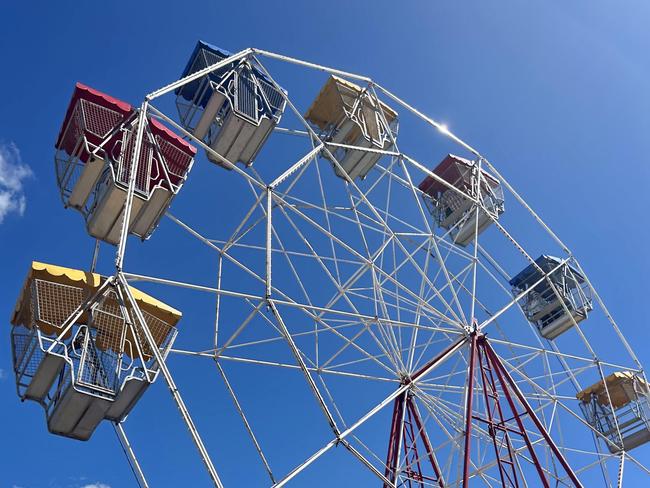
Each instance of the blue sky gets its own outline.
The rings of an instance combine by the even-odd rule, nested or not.
[[[647,299],[650,258],[643,253],[650,234],[646,222],[650,173],[650,119],[648,3],[639,1],[424,2],[341,2],[203,2],[194,4],[163,1],[153,2],[114,2],[95,5],[69,1],[3,4],[0,46],[4,64],[0,110],[0,259],[5,276],[0,314],[8,320],[31,259],[78,267],[88,266],[94,242],[85,234],[81,216],[61,206],[53,172],[53,145],[74,84],[78,80],[135,104],[147,93],[177,78],[198,38],[234,51],[252,46],[371,76],[425,113],[448,124],[451,129],[487,156],[573,250],[644,364],[650,364]],[[91,441],[81,443],[48,435],[40,406],[18,402],[12,378],[8,328],[0,349],[0,429],[3,447],[0,459],[0,486],[68,488],[133,485],[132,477],[110,426],[101,426]],[[153,486],[206,486],[208,482],[163,384],[156,384],[126,425]],[[175,357],[170,364],[202,428],[218,469],[229,487],[244,474],[238,458],[251,451],[213,365]],[[304,386],[300,377],[280,371],[264,372],[275,377],[259,382],[260,369],[232,369],[238,384],[257,386],[242,393],[262,419],[261,437],[272,439],[284,435],[279,418],[291,418],[293,433],[286,442],[299,442],[299,430],[313,426],[311,417],[301,415],[302,392],[289,403],[281,398]],[[204,158],[193,169],[195,196],[177,202],[189,220],[212,222],[228,219],[202,203],[214,185],[234,202]],[[340,449],[307,474],[302,483],[349,486],[348,472],[359,472],[358,463]],[[127,263],[153,273],[168,249],[163,244],[169,224],[165,222],[149,243],[130,242]],[[215,276],[200,268],[205,251],[190,247],[191,253],[159,274],[206,283]],[[167,291],[166,300],[203,310],[211,305],[211,298]],[[303,449],[316,449],[329,437],[319,426],[313,438],[305,439]],[[292,95],[307,103],[314,93],[292,78]],[[295,464],[296,458],[275,454],[281,471]],[[186,332],[185,345],[199,342],[200,331]],[[110,248],[102,254],[102,271],[110,271]],[[650,450],[638,450],[639,459],[650,460]]]

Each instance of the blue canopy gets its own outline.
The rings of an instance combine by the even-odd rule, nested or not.
[[[270,111],[267,115],[276,115],[283,107],[283,98],[281,92],[277,90],[268,77],[253,63],[249,63],[250,69],[241,69],[237,75],[237,88],[242,95],[236,98],[239,106],[234,109],[250,116],[252,111],[251,107],[243,106],[254,100],[257,95],[255,92],[259,89],[268,103],[268,107],[264,107],[266,112]],[[185,77],[209,66],[219,62],[233,55],[231,52],[200,40],[195,47],[191,56],[181,76]],[[212,93],[208,88],[198,101],[195,98],[199,90],[204,90],[206,81],[212,81],[220,85],[233,71],[235,62],[212,72],[208,75],[176,89],[175,93],[189,101],[193,101],[202,107],[206,106]]]
[[[213,64],[233,55],[233,53],[213,45],[199,39],[188,62],[182,73],[181,78],[185,77],[199,69],[206,67],[210,64]],[[216,58],[213,62],[200,67],[194,67],[194,64],[201,53],[203,49],[213,54]]]
[[[508,282],[510,285],[523,291],[528,288],[536,282],[543,276],[534,264],[530,264]],[[535,260],[537,266],[542,269],[545,274],[548,273],[558,266],[562,261],[561,259],[553,256],[543,255]],[[576,284],[584,282],[584,277],[574,268],[567,265],[574,276],[577,283]],[[545,282],[541,282],[538,287],[546,288],[549,285]]]

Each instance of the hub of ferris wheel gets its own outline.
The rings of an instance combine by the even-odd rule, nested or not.
[[[185,420],[214,484],[222,484],[166,365],[182,312],[129,284],[122,269],[127,236],[151,239],[159,224],[188,179],[200,148],[216,169],[242,174],[249,170],[274,132],[293,132],[279,126],[287,110],[295,110],[288,93],[259,62],[256,49],[234,54],[201,41],[197,44],[179,80],[148,96],[139,108],[80,83],[76,84],[55,145],[56,179],[63,205],[82,214],[88,234],[96,240],[116,247],[116,272],[102,276],[93,269],[81,270],[33,261],[13,313],[11,339],[15,377],[19,398],[42,404],[50,433],[86,441],[103,421],[122,424],[152,383],[162,374]],[[385,464],[372,469],[384,486],[466,486],[483,475],[472,455],[473,440],[482,436],[493,451],[494,484],[511,487],[556,485],[583,486],[564,449],[557,445],[545,420],[521,388],[511,367],[493,347],[487,325],[497,319],[478,320],[475,314],[460,322],[462,334],[447,347],[414,368],[403,368],[398,379],[398,389],[387,403],[393,405]],[[340,185],[354,186],[368,178],[385,159],[403,157],[397,146],[400,124],[394,96],[381,100],[372,81],[362,86],[342,72],[330,70],[330,75],[301,119],[306,124],[300,135],[310,139],[314,150],[267,186],[269,202],[273,189],[317,157],[328,161]],[[481,251],[479,237],[490,228],[499,227],[506,213],[504,180],[484,158],[476,153],[474,159],[447,153],[431,170],[412,160],[425,176],[410,188],[425,209],[436,239],[475,263]],[[524,251],[529,263],[507,281],[513,302],[552,352],[556,340],[590,318],[595,300],[590,282],[572,256],[564,258],[543,254],[534,260]],[[650,417],[647,382],[641,371],[621,369],[576,392],[574,402],[588,428],[613,456],[625,453],[650,441]],[[418,399],[430,373],[462,349],[467,366],[460,436],[453,439],[462,455],[462,472],[453,482],[440,459],[443,450],[428,427]],[[326,412],[330,412],[301,350],[282,323],[296,359]],[[179,122],[151,108],[150,101],[165,94],[175,95]],[[269,272],[266,279],[268,307],[278,316]],[[332,418],[335,440],[353,449]],[[541,442],[557,471],[551,472],[541,459]],[[459,142],[445,127],[422,116],[442,133]],[[524,475],[523,456],[534,474]],[[354,452],[368,467],[373,462]],[[271,233],[269,229],[267,255],[271,253]]]

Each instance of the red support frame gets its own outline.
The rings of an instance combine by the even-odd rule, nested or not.
[[[466,417],[463,488],[469,488],[471,461],[471,435],[472,421],[476,420],[486,424],[494,446],[496,460],[503,487],[512,488],[519,488],[518,470],[510,437],[515,434],[523,439],[542,486],[550,488],[549,481],[536,453],[523,420],[524,415],[529,417],[576,488],[582,488],[583,486],[539,419],[521,391],[484,335],[474,332],[472,338],[468,374],[468,384],[466,408]],[[486,405],[486,418],[474,415],[472,401],[474,394],[474,380],[477,356],[478,357],[482,389]],[[512,415],[508,421],[504,417],[501,395],[505,400]],[[516,427],[507,424],[511,419],[515,421]],[[515,398],[524,411],[520,413]],[[505,457],[500,453],[508,451]],[[497,433],[502,435],[497,439]]]
[[[411,393],[407,391],[395,399],[391,427],[391,432],[387,457],[385,475],[395,486],[422,487],[436,484],[441,488],[445,487],[432,446],[414,398]],[[425,474],[422,466],[427,460],[431,466],[433,476]],[[417,442],[421,442],[425,450],[424,457],[420,455]],[[404,477],[403,482],[397,486],[397,481],[400,474]],[[400,461],[400,452],[403,452],[404,459]],[[391,487],[385,483],[384,488]]]
[[[475,361],[477,353],[477,334],[472,332],[471,336],[470,351],[468,371],[468,381],[466,394],[465,423],[465,433],[463,469],[463,488],[467,487],[469,482],[471,462],[471,440],[472,420],[474,389],[474,377]]]
[[[530,461],[535,467],[541,486],[550,488],[549,478],[539,459],[529,436],[530,429],[524,425],[524,417],[528,417],[541,435],[571,482],[577,488],[584,488],[576,475],[510,374],[484,335],[474,331],[469,337],[468,375],[465,408],[465,421],[462,488],[468,488],[471,476],[471,438],[474,421],[484,424],[492,441],[498,471],[502,488],[520,488],[523,474],[517,462],[512,438],[515,434],[522,439],[528,451]],[[418,487],[435,485],[444,488],[445,484],[434,453],[434,449],[419,411],[412,390],[407,390],[395,399],[394,403],[385,474],[392,484],[384,483],[384,488],[393,486]],[[410,384],[426,374],[461,343],[456,343],[405,380],[403,384]],[[483,416],[474,411],[474,400],[477,376],[486,408]],[[426,475],[423,471],[427,460],[434,474]],[[419,455],[418,442],[425,448],[424,457]],[[512,416],[506,418],[506,407]],[[403,480],[397,484],[400,474]]]
[[[484,337],[483,340],[485,350],[491,361],[497,366],[496,371],[510,405],[519,422],[521,421],[519,414],[515,412],[513,401],[506,384],[510,386],[518,400],[524,408],[529,416],[559,462],[569,478],[577,488],[583,488],[582,484],[577,477],[575,473],[539,419],[512,377],[505,368],[494,350]]]
[[[391,481],[391,485],[384,483],[384,488],[389,488],[396,485],[398,477],[401,472],[406,474],[406,486],[418,486],[423,487],[425,480],[428,485],[437,483],[440,488],[444,488],[445,486],[429,437],[412,394],[408,389],[395,399],[394,403],[385,473],[385,477]],[[403,384],[410,384],[436,367],[463,346],[467,339],[463,337],[452,344],[410,376],[403,379]],[[433,476],[428,476],[422,473],[423,466],[417,450],[418,440],[423,444],[426,452],[426,457],[431,465]],[[406,462],[404,468],[400,469],[400,452],[403,444]]]
[[[499,401],[499,396],[495,380],[494,373],[482,349],[478,349],[478,356],[487,420],[474,414],[473,418],[487,424],[489,436],[491,436],[499,471],[501,482],[503,487],[509,487],[518,488],[519,484],[512,445],[510,438],[510,430],[503,415],[503,410]],[[502,454],[504,450],[508,453],[505,459]]]
[[[402,442],[402,438],[404,434],[403,430],[404,414],[404,407],[407,396],[406,391],[395,399],[393,409],[389,444],[387,456],[385,475],[394,485],[398,475],[399,459],[400,447]],[[385,483],[384,488],[390,488]]]

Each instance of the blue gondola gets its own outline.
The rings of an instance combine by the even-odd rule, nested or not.
[[[515,295],[528,291],[521,303],[522,308],[528,320],[536,325],[541,335],[551,341],[570,328],[575,324],[585,320],[593,307],[591,298],[584,276],[573,267],[556,257],[543,255],[509,281]],[[543,278],[544,274],[548,274],[547,278],[538,283]]]
[[[254,160],[275,126],[279,123],[286,105],[285,93],[278,89],[253,61],[246,59],[240,59],[187,84],[176,90],[178,110],[182,126],[220,155],[233,163],[240,162],[249,166]],[[227,51],[199,40],[182,75],[184,77],[226,59],[233,55]],[[221,160],[208,151],[207,155],[210,160],[225,167]]]

